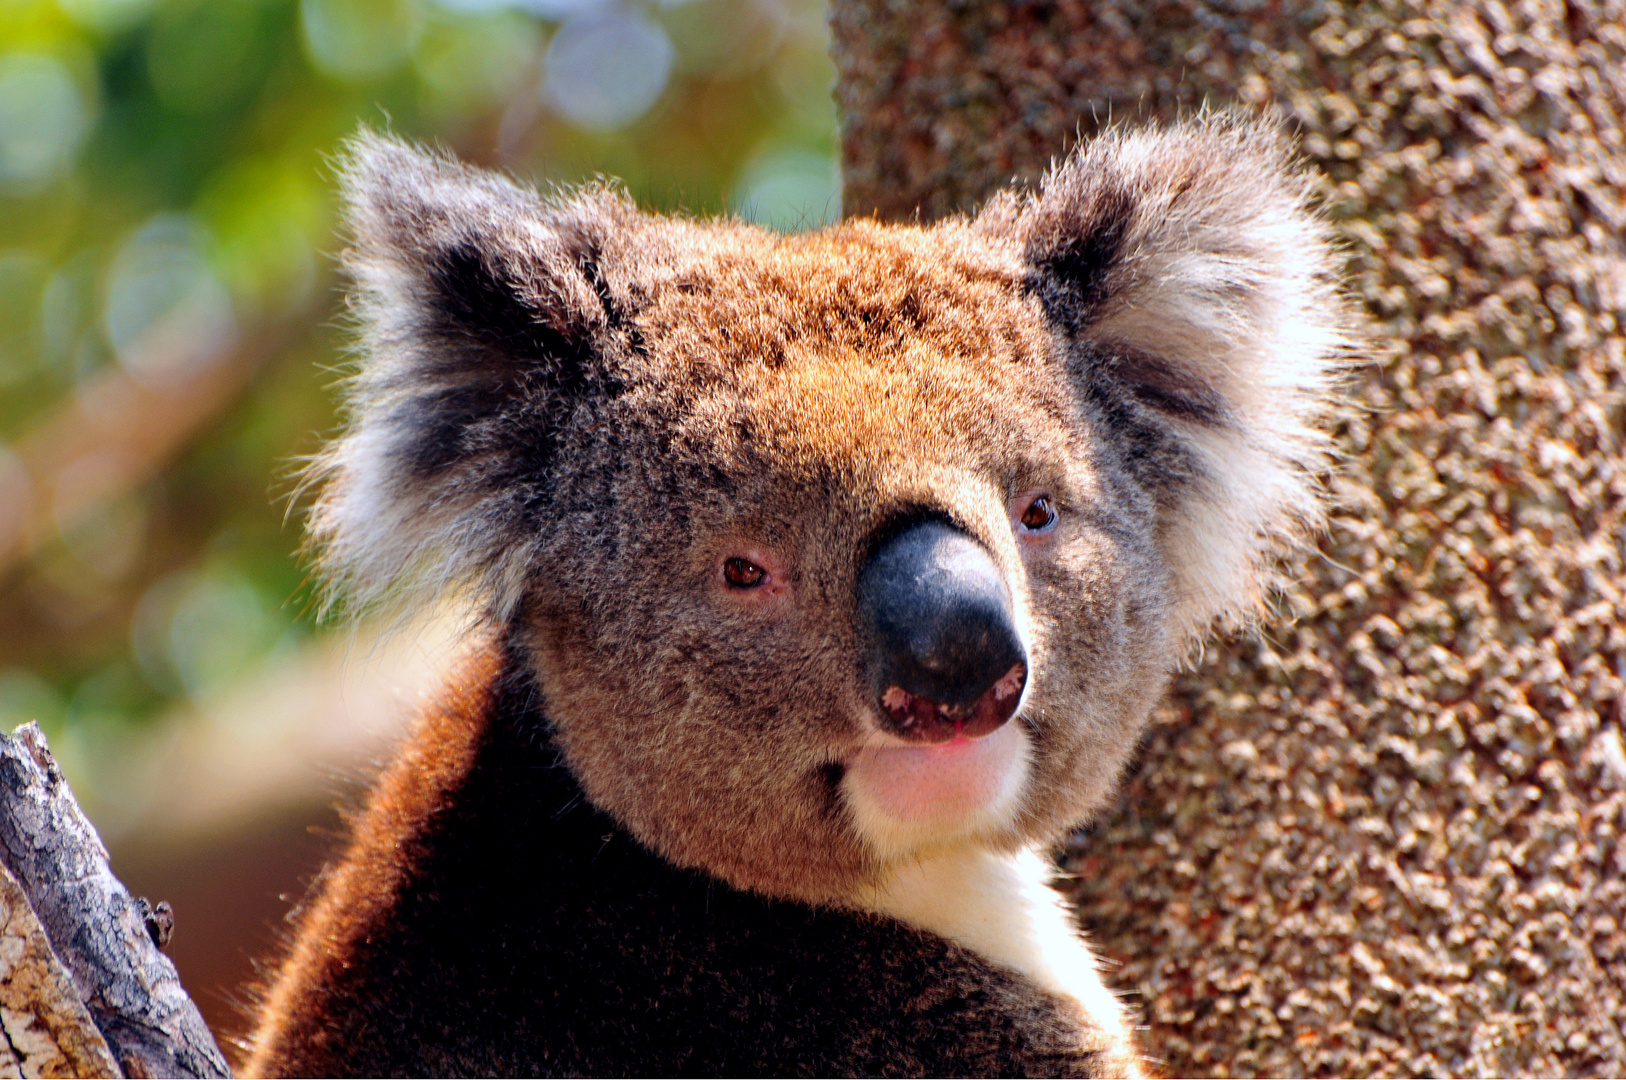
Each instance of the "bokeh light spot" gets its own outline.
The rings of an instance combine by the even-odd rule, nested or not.
[[[86,352],[94,350],[100,343],[95,332],[97,262],[94,251],[81,251],[57,268],[45,285],[40,298],[40,342],[45,363],[55,369],[66,371]]]
[[[235,339],[236,326],[229,295],[205,259],[202,232],[189,216],[166,214],[151,219],[119,250],[112,263],[104,317],[106,335],[117,359],[129,372],[146,381],[159,381],[182,377],[218,360]]]
[[[386,74],[407,60],[423,28],[423,9],[415,0],[300,0],[301,25],[307,52],[315,67],[327,74],[345,81],[362,81]]]
[[[232,684],[280,643],[286,626],[248,579],[234,569],[220,567],[174,574],[150,588],[138,604],[132,624],[132,646],[140,671],[150,683],[162,690],[179,690],[196,702]]]
[[[552,21],[560,21],[582,14],[610,6],[618,0],[438,0],[439,6],[454,11],[481,13],[503,10],[514,10]]]
[[[107,34],[115,33],[135,25],[156,5],[157,0],[57,0],[58,7],[73,20],[83,26]]]
[[[782,231],[795,231],[819,227],[840,220],[840,182],[838,166],[833,158],[802,149],[781,149],[758,155],[746,168],[736,191],[735,201],[742,216],[755,223]]]
[[[661,21],[673,41],[679,70],[724,78],[737,78],[757,68],[770,59],[784,37],[789,24],[789,16],[781,0],[690,0],[680,4],[662,4]]]
[[[0,58],[0,182],[8,186],[34,188],[68,169],[90,129],[90,115],[84,95],[65,66],[54,57],[15,52]]]
[[[529,77],[534,78],[541,50],[542,31],[535,20],[513,11],[490,12],[434,22],[420,40],[413,58],[431,108],[440,113],[456,113],[499,104],[512,95]]]
[[[183,593],[170,622],[167,643],[170,662],[190,697],[195,699],[234,680],[264,648],[270,627],[257,592],[245,580],[228,578],[202,578]]]
[[[545,58],[544,92],[555,109],[572,124],[591,130],[609,130],[624,126],[645,113],[659,99],[666,86],[674,60],[674,48],[661,26],[635,9],[616,7],[572,18],[562,26],[551,41]]]

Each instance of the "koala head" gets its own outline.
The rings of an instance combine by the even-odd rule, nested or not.
[[[310,519],[313,542],[333,587],[361,602],[472,589],[487,619],[524,644],[543,694],[542,713],[589,798],[669,860],[770,895],[842,904],[904,860],[963,844],[1004,850],[1055,839],[1102,806],[1170,672],[1218,618],[1243,618],[1258,605],[1280,547],[1317,519],[1318,430],[1341,342],[1328,241],[1276,130],[1214,117],[1163,131],[1108,135],[1075,152],[1032,193],[999,195],[977,217],[911,227],[858,220],[786,237],[731,220],[703,222],[647,215],[605,187],[552,198],[376,135],[356,139],[345,172],[361,362],[348,387],[349,425],[316,465],[323,487]]]

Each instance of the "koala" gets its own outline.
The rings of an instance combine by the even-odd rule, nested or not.
[[[363,132],[342,167],[359,349],[344,431],[316,461],[310,540],[332,594],[351,606],[422,605],[452,593],[475,606],[466,653],[353,820],[347,850],[316,882],[260,1008],[251,1075],[1140,1075],[1143,1066],[1128,1021],[1052,883],[1052,848],[1106,804],[1169,677],[1217,622],[1245,623],[1271,589],[1281,552],[1318,523],[1327,413],[1346,343],[1332,249],[1288,142],[1273,123],[1207,115],[1164,129],[1111,132],[1078,148],[1032,189],[1001,193],[976,214],[921,226],[852,220],[802,235],[646,213],[607,185],[551,196],[390,138]]]

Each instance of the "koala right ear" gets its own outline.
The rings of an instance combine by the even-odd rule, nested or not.
[[[343,596],[365,607],[388,593],[433,594],[449,584],[472,585],[499,611],[516,597],[561,428],[576,411],[615,394],[618,386],[605,361],[619,337],[614,296],[605,282],[603,260],[610,240],[638,227],[639,215],[626,199],[606,189],[589,189],[567,200],[551,201],[500,177],[365,131],[351,142],[340,172],[352,244],[343,261],[353,283],[351,309],[359,325],[360,367],[346,383],[346,432],[314,460],[306,479],[323,487],[309,517],[309,545],[328,584],[327,601]]]
[[[1214,113],[1160,128],[1115,130],[1084,144],[1050,171],[1035,194],[995,198],[977,219],[977,228],[1013,243],[1025,265],[1027,290],[1069,344],[1069,369],[1081,394],[1105,404],[1104,411],[1183,448],[1181,468],[1144,455],[1147,480],[1164,502],[1165,538],[1182,596],[1174,617],[1195,637],[1219,614],[1243,618],[1256,611],[1273,575],[1276,555],[1321,519],[1319,475],[1327,463],[1326,417],[1349,348],[1351,316],[1337,289],[1337,254],[1280,122]]]

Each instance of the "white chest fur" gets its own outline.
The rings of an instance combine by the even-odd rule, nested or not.
[[[1099,1026],[1128,1039],[1122,1006],[1100,979],[1096,963],[1059,895],[1047,885],[1052,872],[1047,860],[1034,850],[1002,855],[972,849],[935,854],[900,866],[886,882],[861,899],[863,906],[943,936],[1002,966],[1021,973],[1048,990],[1075,999]]]

